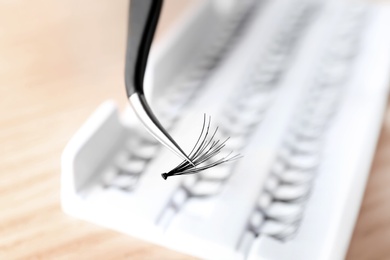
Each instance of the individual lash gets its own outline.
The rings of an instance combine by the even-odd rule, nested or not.
[[[161,175],[166,181],[167,177],[180,175],[195,174],[200,172],[214,167],[224,163],[232,161],[243,157],[239,154],[232,155],[234,151],[232,151],[227,155],[222,157],[217,160],[211,162],[210,159],[218,155],[225,146],[230,137],[226,138],[222,143],[220,140],[215,140],[215,137],[218,130],[218,126],[210,137],[210,131],[211,119],[210,115],[207,121],[206,115],[204,115],[203,124],[201,132],[199,137],[196,143],[191,151],[188,156],[194,165],[191,165],[188,161],[184,160],[177,166],[173,169],[166,173],[162,173]]]

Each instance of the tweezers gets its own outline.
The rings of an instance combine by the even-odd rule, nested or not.
[[[150,108],[144,94],[144,77],[149,53],[161,11],[163,0],[131,0],[130,7],[128,25],[128,36],[126,53],[125,72],[125,83],[127,96],[135,113],[148,131],[151,134],[161,143],[182,159],[187,161],[192,165],[193,163],[186,154],[161,124]]]

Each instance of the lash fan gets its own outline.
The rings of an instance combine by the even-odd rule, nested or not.
[[[165,181],[168,177],[182,175],[195,174],[200,172],[214,167],[224,163],[233,161],[242,157],[240,154],[232,155],[231,151],[228,155],[224,156],[213,162],[208,163],[208,161],[218,155],[225,146],[230,137],[226,138],[222,143],[220,140],[214,140],[216,134],[218,130],[218,126],[209,138],[211,121],[211,117],[210,115],[207,123],[206,114],[204,114],[203,124],[201,132],[193,148],[188,156],[191,161],[193,165],[188,162],[187,160],[183,160],[180,164],[168,172],[166,173],[162,173],[161,175]]]

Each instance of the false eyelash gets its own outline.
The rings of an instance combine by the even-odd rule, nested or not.
[[[191,165],[188,161],[184,160],[177,166],[173,169],[167,173],[162,173],[161,176],[166,180],[168,177],[173,176],[190,174],[194,174],[208,169],[230,161],[236,160],[242,157],[240,154],[232,155],[233,151],[227,155],[213,162],[207,162],[212,158],[219,154],[226,144],[230,137],[226,138],[222,143],[220,140],[215,141],[214,139],[216,134],[218,130],[218,126],[215,130],[212,135],[208,138],[210,131],[211,119],[210,115],[207,124],[206,115],[204,114],[203,126],[199,137],[196,143],[191,151],[189,155],[190,160],[192,161],[194,165]]]

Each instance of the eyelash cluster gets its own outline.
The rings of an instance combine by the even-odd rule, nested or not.
[[[162,176],[165,180],[166,179],[171,176],[185,175],[190,174],[194,174],[199,172],[219,165],[228,162],[241,158],[240,154],[232,155],[233,151],[232,151],[227,155],[222,157],[217,160],[209,161],[213,158],[218,155],[225,146],[227,141],[229,140],[229,137],[222,141],[218,140],[214,140],[219,127],[217,127],[210,137],[210,133],[211,117],[209,117],[207,123],[206,115],[204,115],[203,126],[199,137],[195,145],[189,154],[190,159],[194,165],[191,165],[186,159],[173,169],[167,173],[163,173]]]

